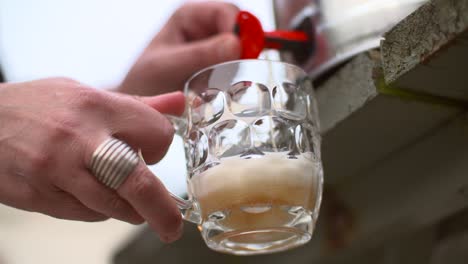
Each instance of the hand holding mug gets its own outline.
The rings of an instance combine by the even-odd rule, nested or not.
[[[130,96],[96,90],[72,80],[60,78],[20,83],[0,84],[0,183],[0,202],[20,209],[47,214],[58,218],[87,221],[98,221],[113,218],[136,224],[146,221],[161,237],[162,241],[173,241],[181,235],[181,217],[176,205],[162,184],[139,159],[129,167],[127,174],[120,174],[120,184],[107,187],[90,167],[93,156],[100,145],[112,138],[118,139],[120,147],[113,150],[115,155],[124,150],[131,154],[140,149],[148,163],[155,163],[163,157],[172,140],[173,134],[172,124],[162,114],[182,114],[184,107],[184,97],[180,92],[153,97],[142,97]],[[115,177],[115,173],[109,176]]]

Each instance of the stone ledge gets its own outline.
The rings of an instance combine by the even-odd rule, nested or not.
[[[384,35],[384,39],[381,44],[382,56],[382,64],[386,82],[409,90],[418,91],[451,98],[468,101],[468,58],[468,0],[433,0],[424,5]]]

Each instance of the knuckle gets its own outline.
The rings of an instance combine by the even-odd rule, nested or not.
[[[51,131],[52,142],[59,142],[72,139],[78,136],[79,135],[78,130],[80,126],[80,124],[78,120],[71,115],[65,114],[59,114],[59,115],[55,117],[55,120],[52,126]]]
[[[112,196],[108,197],[108,201],[105,203],[108,204],[110,209],[114,212],[117,211],[122,211],[120,210],[124,209],[124,204],[122,200],[119,196],[115,195],[110,195]]]
[[[29,154],[30,171],[36,173],[41,172],[45,170],[50,167],[53,163],[53,157],[54,156],[49,153],[44,151],[44,152],[33,153]]]
[[[153,180],[152,178],[147,176],[144,169],[142,167],[144,166],[138,166],[135,170],[133,174],[134,175],[130,175],[131,181],[131,191],[133,195],[140,197],[146,197],[150,196],[154,192],[153,185]]]
[[[75,105],[80,109],[93,109],[103,105],[105,102],[104,95],[101,93],[91,88],[79,88],[81,89],[77,89],[74,100]]]

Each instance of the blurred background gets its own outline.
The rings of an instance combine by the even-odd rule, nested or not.
[[[106,0],[98,1],[88,0],[72,1],[50,0],[0,0],[0,65],[5,79],[12,82],[57,76],[65,76],[98,88],[110,87],[119,83],[140,53],[177,7],[187,1],[180,0],[165,1],[145,0]],[[111,263],[111,257],[115,251],[143,227],[112,220],[100,223],[82,223],[55,219],[41,214],[20,211],[0,204],[0,264],[59,263],[83,263],[94,264]],[[175,141],[166,157],[158,165],[150,167],[173,193],[184,194],[185,179],[184,166],[181,166],[180,142]],[[259,17],[265,30],[274,28],[271,0],[241,1],[230,0],[241,8],[250,11]]]

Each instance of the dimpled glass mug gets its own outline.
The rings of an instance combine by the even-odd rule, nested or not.
[[[183,137],[188,173],[187,181],[189,201],[174,196],[185,220],[196,223],[208,247],[216,251],[240,255],[262,254],[280,251],[302,245],[310,240],[318,215],[322,193],[323,175],[320,154],[320,139],[316,106],[312,85],[305,72],[294,65],[266,60],[239,60],[216,65],[205,69],[192,76],[185,85],[186,111],[183,118],[171,118],[179,135]]]

